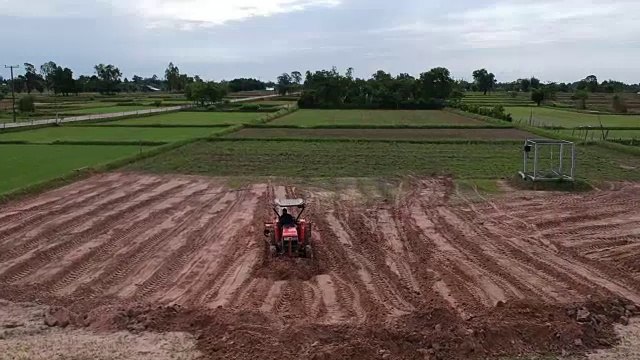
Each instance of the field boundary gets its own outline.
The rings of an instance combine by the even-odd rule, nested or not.
[[[578,145],[594,145],[602,147],[606,149],[616,151],[627,154],[636,156],[640,156],[640,148],[616,143],[602,140],[596,141],[585,141],[582,139],[574,136],[551,132],[546,129],[515,122],[514,124],[516,128],[525,131],[544,137],[575,142]],[[505,122],[501,120],[487,117],[487,121],[494,123],[499,122]],[[466,112],[456,109],[455,112],[461,115],[467,114]],[[467,116],[476,115],[468,112]]]
[[[256,138],[250,137],[235,138],[221,137],[204,139],[208,142],[235,142],[250,141],[273,142],[320,142],[329,143],[333,142],[360,143],[403,143],[426,144],[521,144],[522,140],[511,140],[507,139],[501,140],[481,140],[459,139],[373,139],[351,138],[333,138],[285,137]]]
[[[84,179],[96,174],[107,172],[141,160],[156,156],[162,153],[193,143],[214,138],[238,131],[242,129],[242,125],[238,125],[207,136],[188,139],[169,143],[156,147],[152,147],[133,156],[128,156],[100,164],[77,169],[70,173],[15,189],[6,192],[0,193],[0,205],[25,196],[35,195],[51,189],[67,185],[76,181]],[[33,145],[46,146],[63,145],[59,143],[57,144],[35,144]],[[103,144],[91,144],[94,145],[105,145]]]
[[[359,124],[331,124],[309,125],[285,124],[281,125],[277,124],[246,124],[245,128],[274,129],[303,129],[307,130],[314,129],[379,129],[383,130],[386,129],[510,129],[515,127],[512,125],[484,124],[476,125],[452,124],[401,124],[391,125]]]
[[[182,125],[170,124],[124,124],[120,125],[116,124],[82,124],[64,125],[64,127],[76,127],[99,128],[101,127],[106,128],[116,128],[120,127],[129,128],[223,128],[238,125],[233,123],[219,123],[221,124],[202,125],[186,124]]]
[[[17,132],[33,130],[44,128],[53,127],[74,127],[79,125],[79,123],[70,122],[68,123],[60,123],[38,124],[30,126],[26,126],[6,128],[0,128],[0,134],[4,133],[13,132]],[[142,118],[155,116],[160,115],[157,113],[148,113],[144,114],[134,115],[129,115],[117,117],[99,119],[95,119],[82,121],[82,125],[89,126],[86,124],[96,124],[104,122],[124,120],[134,118]],[[167,114],[180,112],[182,110],[165,111],[161,114]]]

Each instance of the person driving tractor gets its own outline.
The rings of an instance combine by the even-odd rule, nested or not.
[[[279,218],[279,222],[281,227],[295,225],[295,221],[294,217],[290,214],[288,213],[287,209],[282,209],[282,214]]]

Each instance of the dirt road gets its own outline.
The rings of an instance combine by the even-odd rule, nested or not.
[[[34,301],[66,307],[96,327],[201,332],[199,348],[211,356],[299,358],[318,356],[353,358],[446,356],[450,358],[520,353],[534,351],[579,351],[608,345],[612,335],[612,322],[635,313],[632,303],[640,305],[639,222],[640,185],[618,184],[607,190],[581,194],[511,193],[490,201],[477,194],[459,193],[448,179],[425,179],[373,186],[358,180],[346,180],[324,186],[303,186],[265,182],[231,190],[224,179],[182,176],[158,176],[114,173],[99,176],[0,208],[0,298],[12,301]],[[314,223],[314,260],[270,260],[261,227],[271,217],[270,200],[285,196],[305,197],[311,203],[306,217]],[[584,306],[596,320],[583,325],[576,321],[576,308]]]

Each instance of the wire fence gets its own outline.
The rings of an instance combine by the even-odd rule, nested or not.
[[[0,130],[23,127],[56,124],[104,119],[114,119],[122,117],[159,113],[182,110],[194,107],[195,106],[192,104],[176,106],[152,109],[134,111],[102,114],[85,115],[70,117],[25,121],[0,123]],[[266,95],[254,97],[229,100],[232,103],[243,102],[267,99],[280,96],[278,95]]]
[[[123,112],[99,114],[85,115],[70,117],[26,121],[11,123],[4,123],[0,124],[0,129],[4,129],[33,126],[55,124],[93,120],[117,118],[129,116],[141,115],[174,111],[181,110],[193,107],[190,103],[189,105],[184,105],[151,109]]]

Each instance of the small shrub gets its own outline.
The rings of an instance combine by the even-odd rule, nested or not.
[[[624,98],[621,94],[615,94],[612,98],[612,108],[614,112],[621,113],[626,113],[629,111],[628,110],[625,99]]]
[[[89,99],[91,101],[95,101],[95,97],[94,96],[90,96]]]
[[[31,95],[27,95],[21,97],[18,102],[18,108],[20,112],[27,113],[31,113],[35,112],[35,97]]]
[[[240,109],[244,111],[259,111],[261,107],[257,104],[244,104]]]
[[[501,105],[497,105],[492,108],[477,106],[479,105],[471,104],[460,103],[458,104],[449,104],[454,108],[471,113],[484,116],[498,119],[509,122],[513,121],[511,114],[505,112],[505,108]]]
[[[153,101],[153,106],[158,107],[160,107],[162,105],[163,101],[164,100],[157,100]]]
[[[518,92],[514,91],[510,91],[512,92],[509,92],[509,96],[512,98],[514,98],[518,97]]]

